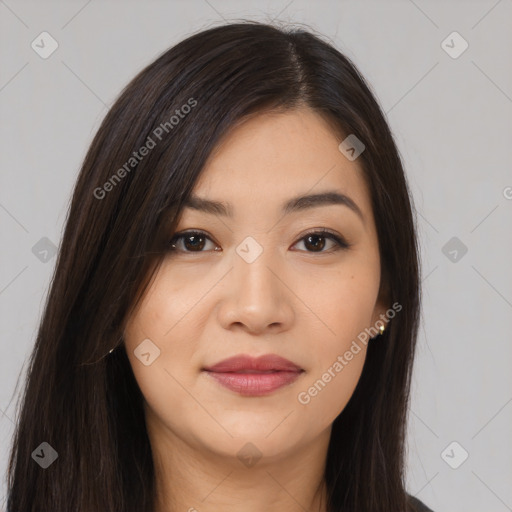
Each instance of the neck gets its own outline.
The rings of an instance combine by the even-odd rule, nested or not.
[[[327,492],[324,477],[325,462],[330,434],[330,428],[318,439],[306,446],[296,447],[293,452],[272,457],[262,457],[255,464],[248,467],[236,456],[228,456],[201,448],[195,448],[182,441],[169,432],[163,440],[161,436],[152,440],[156,481],[156,512],[175,512],[179,511],[198,512],[260,512],[264,510],[268,512],[282,511],[293,512],[326,512]],[[318,456],[321,449],[322,456]]]

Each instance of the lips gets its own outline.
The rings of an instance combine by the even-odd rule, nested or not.
[[[269,354],[256,358],[246,355],[239,355],[224,360],[210,367],[205,367],[204,370],[219,373],[257,373],[283,371],[294,372],[301,372],[302,370],[299,366],[288,360],[273,354]]]
[[[226,359],[212,366],[203,368],[203,371],[221,385],[239,394],[247,396],[262,396],[273,392],[280,388],[292,383],[305,371],[294,363],[274,354],[270,354],[256,358],[246,355],[241,355]]]

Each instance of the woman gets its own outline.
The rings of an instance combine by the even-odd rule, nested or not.
[[[420,304],[418,252],[411,201],[397,148],[377,102],[351,61],[309,30],[287,31],[253,21],[206,29],[171,48],[135,77],[110,109],[88,151],[75,188],[51,288],[34,349],[10,459],[8,509],[12,511],[174,511],[287,510],[381,512],[429,510],[404,489],[404,448],[407,407]]]

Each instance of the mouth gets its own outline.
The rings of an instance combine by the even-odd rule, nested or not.
[[[292,383],[299,378],[303,371],[294,371],[296,372],[284,371],[248,372],[216,372],[206,371],[216,382],[236,393],[246,396],[263,396],[271,393]]]
[[[277,355],[271,354],[256,358],[246,355],[235,356],[222,361],[210,367],[202,368],[203,371],[217,383],[234,392],[246,396],[262,396],[267,395],[296,381],[304,371],[304,370],[294,363]]]

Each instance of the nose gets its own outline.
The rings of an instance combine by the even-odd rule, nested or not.
[[[294,321],[293,295],[289,288],[290,284],[285,282],[274,260],[267,255],[270,251],[264,251],[255,261],[248,263],[236,254],[234,257],[233,268],[228,274],[218,312],[218,320],[222,327],[229,330],[238,329],[254,334],[277,333],[289,329]]]

